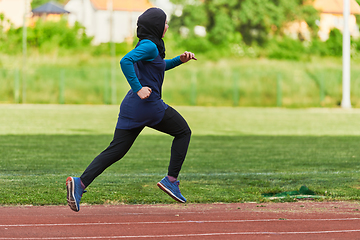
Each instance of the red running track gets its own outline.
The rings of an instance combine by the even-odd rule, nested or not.
[[[0,207],[0,240],[47,239],[170,239],[248,239],[360,239],[360,204],[356,202],[297,202],[295,203],[261,203],[211,204],[189,204],[153,205],[81,206],[81,211],[77,213],[72,211],[66,206],[40,206]]]

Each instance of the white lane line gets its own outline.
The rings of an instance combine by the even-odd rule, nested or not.
[[[162,238],[185,237],[198,237],[215,236],[238,235],[283,235],[306,234],[320,234],[343,233],[349,233],[360,232],[360,229],[356,230],[343,230],[321,231],[316,231],[294,232],[241,232],[219,233],[214,233],[192,234],[184,234],[162,235],[139,235],[127,236],[123,235],[117,236],[104,236],[82,237],[47,237],[35,238],[37,237],[31,238],[4,238],[0,237],[0,240],[25,240],[23,239],[32,240],[42,240],[46,239],[50,240],[65,239],[63,240],[70,239],[68,240],[75,239],[118,239],[141,238]]]
[[[360,218],[346,218],[324,219],[293,219],[280,218],[276,219],[266,219],[244,220],[198,220],[176,221],[165,221],[143,222],[111,222],[75,223],[61,223],[55,224],[57,223],[51,224],[52,223],[46,224],[12,224],[0,225],[0,227],[8,228],[9,227],[46,227],[67,226],[83,226],[106,225],[130,225],[153,224],[181,224],[198,223],[196,224],[203,223],[235,223],[258,222],[271,222],[302,221],[302,222],[309,221],[353,221],[360,220]]]
[[[250,173],[236,172],[222,172],[218,173],[214,172],[204,173],[182,173],[181,175],[185,177],[196,177],[200,176],[202,177],[211,176],[209,177],[216,176],[266,176],[289,175],[303,175],[312,174],[316,175],[323,174],[332,174],[336,175],[354,173],[360,173],[360,170],[351,170],[347,171],[313,171],[291,172],[254,172]],[[123,173],[106,173],[106,176],[127,177],[132,177],[130,178],[139,177],[162,177],[165,175],[162,173],[133,173],[129,174]],[[19,176],[24,177],[24,175],[20,174],[10,174],[0,173],[0,177],[15,177]],[[69,175],[53,174],[46,174],[42,176],[65,177]],[[17,181],[19,180],[13,179],[0,179],[2,181]],[[34,174],[27,174],[26,177],[39,176]]]

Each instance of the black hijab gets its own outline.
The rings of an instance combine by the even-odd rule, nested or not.
[[[155,43],[158,49],[159,53],[162,58],[165,58],[165,46],[162,37],[164,31],[166,19],[166,15],[164,11],[159,8],[148,8],[143,14],[139,16],[137,23],[137,36],[140,40],[144,39],[148,39]]]

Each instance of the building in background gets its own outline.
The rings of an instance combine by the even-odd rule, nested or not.
[[[32,22],[36,22],[39,18],[41,18],[46,21],[59,21],[65,14],[65,16],[69,14],[70,12],[65,10],[62,6],[53,2],[48,2],[32,10]]]
[[[320,12],[320,18],[317,23],[319,29],[318,36],[322,41],[326,41],[329,37],[330,31],[335,28],[336,28],[342,31],[344,26],[343,15],[343,8],[344,0],[314,0],[313,4],[314,8]],[[305,21],[298,21],[290,23],[285,31],[285,33],[295,39],[300,35],[303,40],[311,40],[309,29],[308,31],[308,26]],[[355,38],[359,38],[360,36],[359,28],[356,22],[356,15],[360,14],[360,7],[356,0],[350,0],[350,10],[349,27],[351,36]]]
[[[106,43],[111,41],[116,42],[132,41],[135,34],[137,19],[143,11],[153,6],[148,0],[70,0],[65,6],[65,10],[70,12],[68,19],[70,25],[74,24],[76,20],[86,28],[86,35],[94,37],[94,44]]]
[[[23,26],[24,16],[25,12],[30,14],[31,8],[31,1],[33,0],[0,0],[0,13],[4,14],[6,20],[10,20],[4,22],[4,26],[3,26],[5,30],[9,29],[11,23],[16,28],[22,27]]]
[[[344,0],[314,0],[314,7],[322,13],[320,13],[319,30],[319,36],[321,40],[325,41],[329,38],[329,34],[332,28],[336,28],[342,31],[344,26],[343,14],[343,10]],[[350,8],[349,27],[351,36],[356,38],[360,37],[359,28],[356,23],[356,15],[360,15],[360,7],[356,0],[350,0]]]

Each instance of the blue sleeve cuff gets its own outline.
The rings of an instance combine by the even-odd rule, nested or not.
[[[166,66],[165,71],[168,70],[169,70],[182,64],[182,61],[180,60],[180,56],[178,56],[172,59],[167,59],[165,60]]]

